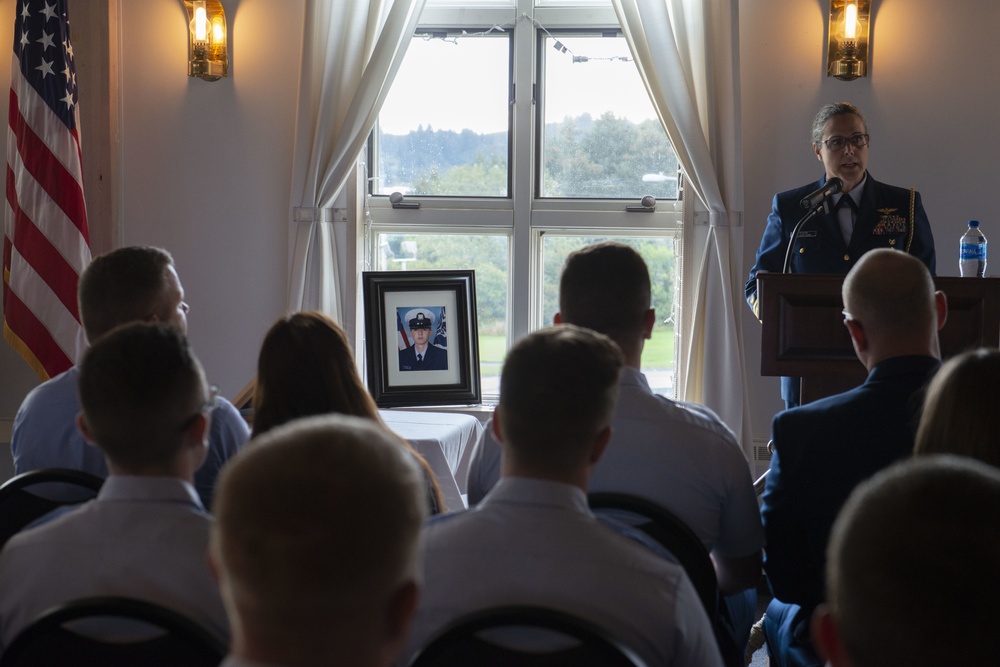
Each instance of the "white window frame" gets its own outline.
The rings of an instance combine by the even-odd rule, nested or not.
[[[612,6],[533,6],[533,0],[516,0],[506,7],[435,6],[428,3],[421,15],[419,28],[487,30],[520,17],[512,36],[514,53],[512,73],[515,95],[510,136],[511,191],[509,198],[460,198],[407,196],[407,201],[421,202],[420,210],[392,208],[387,196],[372,196],[363,188],[368,215],[359,216],[358,238],[362,240],[365,270],[375,270],[378,255],[377,238],[381,233],[423,233],[432,234],[481,233],[507,234],[509,238],[510,281],[508,288],[507,346],[548,322],[542,322],[540,293],[541,271],[541,237],[544,232],[594,235],[675,237],[677,253],[677,284],[673,314],[658,313],[659,317],[675,317],[675,378],[682,363],[681,335],[681,295],[682,241],[685,214],[683,179],[679,180],[677,201],[659,200],[653,213],[628,213],[624,207],[638,204],[633,200],[536,198],[536,106],[532,98],[537,76],[536,26],[520,15],[526,14],[547,28],[614,29],[619,24]]]

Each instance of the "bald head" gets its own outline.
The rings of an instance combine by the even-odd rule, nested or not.
[[[859,349],[857,337],[852,333],[859,356],[868,367],[887,357],[919,354],[937,356],[937,329],[943,324],[945,312],[943,296],[936,296],[933,280],[926,266],[916,258],[903,252],[886,249],[877,249],[866,253],[846,276],[842,288],[842,297],[848,316],[864,333],[864,349]],[[869,364],[864,355],[871,357]]]
[[[814,636],[834,665],[851,664],[855,667],[962,665],[966,667],[994,665],[1000,652],[1000,607],[996,604],[1000,596],[1000,524],[995,520],[1000,510],[1000,471],[974,460],[951,456],[934,456],[898,463],[857,488],[844,507],[834,527],[828,550],[827,583],[830,611],[820,610],[814,623]]]
[[[262,435],[226,466],[218,487],[211,549],[225,602],[234,626],[234,649],[241,657],[283,664],[327,664],[332,654],[340,657],[344,664],[388,664],[401,647],[416,595],[416,547],[419,528],[426,515],[425,485],[413,457],[400,443],[371,420],[337,414],[295,421]]]

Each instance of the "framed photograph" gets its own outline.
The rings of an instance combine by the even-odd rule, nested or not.
[[[365,320],[367,383],[370,391],[379,407],[454,405],[479,404],[481,398],[474,270],[456,270],[452,271],[400,271],[366,272],[362,273]]]

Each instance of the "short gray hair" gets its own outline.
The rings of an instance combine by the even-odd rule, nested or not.
[[[868,125],[863,115],[855,105],[847,102],[839,102],[825,105],[820,110],[814,119],[812,126],[812,144],[818,144],[822,139],[823,131],[826,123],[829,119],[835,116],[847,114],[854,114],[859,118],[864,126],[866,135],[868,132]]]

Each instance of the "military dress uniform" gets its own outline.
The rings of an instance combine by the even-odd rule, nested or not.
[[[399,371],[444,370],[448,370],[448,356],[446,350],[429,342],[423,353],[418,354],[415,345],[399,351]],[[434,321],[433,316],[419,309],[414,316],[414,311],[407,313],[408,321],[409,330],[422,329],[432,330]]]
[[[931,275],[935,275],[935,253],[932,232],[918,192],[877,182],[867,173],[849,242],[845,241],[836,211],[821,213],[805,224],[798,234],[793,246],[789,272],[794,273],[835,274],[846,275],[863,254],[873,249],[886,248],[901,250],[917,257],[928,267]],[[757,292],[757,273],[762,272],[781,272],[792,230],[806,212],[799,201],[826,183],[824,179],[775,195],[764,233],[745,287],[747,303],[760,318]],[[798,402],[798,378],[782,378],[782,399]]]

